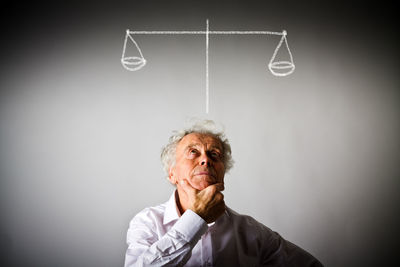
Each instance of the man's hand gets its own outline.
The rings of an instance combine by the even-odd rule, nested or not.
[[[224,183],[217,183],[209,186],[202,190],[198,190],[194,188],[185,180],[181,180],[180,184],[182,188],[185,192],[187,197],[188,204],[187,208],[193,211],[201,217],[208,223],[214,222],[217,218],[221,216],[225,210],[224,196],[220,191],[224,190]]]

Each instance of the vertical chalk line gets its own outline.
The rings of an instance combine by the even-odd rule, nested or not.
[[[209,112],[209,21],[207,18],[206,23],[206,114],[210,113]]]

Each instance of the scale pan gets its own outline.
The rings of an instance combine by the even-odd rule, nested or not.
[[[122,64],[127,70],[134,71],[141,69],[146,63],[146,61],[144,58],[140,57],[124,57],[121,61]]]
[[[290,74],[295,70],[295,66],[292,62],[288,61],[279,61],[268,64],[268,67],[272,74],[276,76],[286,76]]]

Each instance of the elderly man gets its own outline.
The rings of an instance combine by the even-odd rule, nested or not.
[[[125,266],[323,266],[320,262],[308,253],[295,245],[283,239],[280,235],[248,216],[240,215],[225,205],[222,192],[224,188],[224,175],[232,166],[231,149],[228,141],[222,132],[216,132],[213,121],[202,121],[187,129],[177,132],[171,136],[169,144],[164,147],[161,157],[170,182],[176,185],[176,189],[168,201],[161,205],[145,209],[136,215],[131,221],[127,235],[128,248],[126,253]]]

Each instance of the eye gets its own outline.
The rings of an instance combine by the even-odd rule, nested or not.
[[[221,159],[221,157],[220,153],[216,151],[212,151],[210,154],[212,158],[217,159]]]
[[[198,156],[199,153],[197,149],[193,148],[189,148],[187,151],[187,158],[192,159]]]

